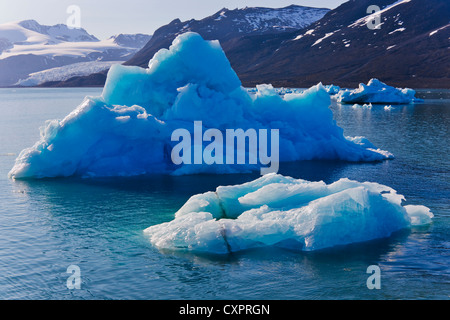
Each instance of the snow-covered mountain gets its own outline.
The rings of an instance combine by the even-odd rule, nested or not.
[[[89,34],[83,29],[69,29],[66,25],[60,24],[53,26],[49,26],[41,25],[34,20],[27,20],[23,21],[20,21],[2,24],[0,26],[0,40],[2,44],[0,47],[0,57],[1,59],[19,54],[23,52],[36,50],[37,51],[43,46],[55,46],[70,42],[70,43],[81,42],[99,42],[101,41],[94,36]]]
[[[249,34],[273,32],[283,32],[287,30],[295,30],[303,28],[320,19],[330,10],[328,9],[307,7],[292,5],[287,7],[277,9],[257,7],[248,7],[241,9],[230,10],[225,8],[213,15],[202,20],[213,29],[222,27],[221,25],[227,24],[232,28],[228,29],[242,33]],[[183,28],[189,28],[192,23],[198,22],[191,19]]]
[[[287,7],[274,9],[273,8],[249,7],[231,10],[224,8],[213,15],[200,20],[193,19],[185,22],[176,19],[169,24],[157,29],[149,43],[126,63],[133,65],[146,66],[149,60],[155,52],[162,48],[168,48],[177,35],[190,31],[197,32],[204,38],[210,40],[219,40],[225,51],[233,40],[245,36],[278,34],[295,31],[303,28],[322,18],[330,10],[325,8],[316,8],[293,5]]]
[[[151,39],[151,36],[144,34],[119,34],[111,37],[109,38],[113,40],[113,42],[121,46],[133,48],[137,48],[139,49],[145,46],[147,42]]]
[[[155,31],[150,41],[129,60],[125,64],[147,67],[148,62],[159,49],[169,47],[177,36],[188,31],[197,32],[204,38],[208,40],[219,40],[226,53],[234,44],[239,38],[254,36],[280,35],[297,31],[320,19],[331,10],[324,8],[317,8],[292,5],[287,7],[278,9],[257,7],[249,7],[231,10],[225,8],[212,15],[200,20],[191,19],[183,22],[177,19]],[[89,76],[75,77],[61,83],[52,83],[47,85],[68,86],[82,86],[103,85],[106,78],[107,70]],[[242,54],[249,48],[243,47]],[[123,43],[122,39],[118,40]]]
[[[86,68],[83,64],[77,75],[85,74],[93,70],[97,70],[102,65],[107,69],[109,64],[103,62],[112,61],[123,62],[132,57],[152,36],[142,34],[114,36],[106,40],[100,40],[83,29],[71,29],[62,24],[51,26],[42,25],[34,20],[27,20],[0,24],[0,86],[9,86],[21,83],[36,83],[32,81],[26,81],[31,73],[38,73],[49,69],[87,62],[91,62],[90,67]],[[99,62],[98,67],[94,67],[97,60]],[[72,73],[75,68],[68,68]],[[33,77],[34,80],[42,78]]]

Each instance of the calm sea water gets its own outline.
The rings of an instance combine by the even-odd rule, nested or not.
[[[256,175],[199,176],[107,179],[58,179],[34,181],[11,181],[6,177],[17,155],[23,148],[31,146],[39,137],[38,128],[48,119],[62,118],[81,102],[84,95],[100,95],[100,89],[0,89],[0,299],[448,299],[450,295],[450,183],[450,90],[422,90],[417,94],[426,99],[424,103],[407,106],[394,106],[393,110],[385,111],[383,106],[375,106],[370,110],[356,110],[349,106],[332,105],[336,121],[351,136],[363,135],[382,149],[391,151],[396,156],[395,160],[368,164],[356,164],[337,162],[299,162],[281,164],[280,173],[310,180],[323,180],[328,183],[344,177],[361,181],[374,181],[393,187],[407,198],[409,204],[427,205],[435,215],[432,226],[402,231],[388,239],[312,253],[302,253],[276,249],[263,249],[220,257],[203,255],[163,253],[153,248],[143,236],[142,230],[152,225],[171,220],[175,211],[193,194],[212,190],[219,185],[239,184],[254,179]],[[68,290],[67,285],[67,267],[77,264],[81,271],[81,290]],[[369,265],[378,265],[381,270],[381,290],[369,290],[366,285]]]

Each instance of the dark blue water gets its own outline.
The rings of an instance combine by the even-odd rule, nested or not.
[[[62,118],[81,102],[84,95],[98,95],[101,89],[0,89],[0,224],[0,298],[5,299],[448,299],[450,295],[449,249],[450,219],[450,91],[436,90],[420,91],[418,95],[426,99],[424,103],[408,106],[394,106],[393,110],[385,111],[383,106],[359,110],[333,103],[332,107],[336,120],[349,136],[365,136],[377,146],[395,154],[394,160],[377,163],[363,164],[336,162],[301,162],[280,164],[280,173],[298,178],[330,182],[346,177],[360,181],[374,181],[390,186],[405,196],[409,204],[424,204],[436,215],[431,226],[400,232],[388,239],[312,253],[302,253],[276,249],[263,249],[222,256],[164,253],[153,248],[143,236],[142,231],[149,226],[173,219],[173,215],[192,194],[213,190],[219,185],[239,184],[254,179],[258,175],[202,175],[198,176],[106,179],[58,179],[34,181],[11,181],[6,177],[17,155],[23,148],[31,146],[39,137],[38,129],[47,119]],[[369,290],[366,285],[369,265],[378,265],[381,270],[381,290]],[[81,269],[81,289],[68,289],[66,283],[68,277],[67,268],[75,264]]]

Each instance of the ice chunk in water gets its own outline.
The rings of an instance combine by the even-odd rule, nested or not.
[[[396,231],[413,226],[430,223],[433,215],[427,207],[410,205],[402,206],[404,197],[391,188],[380,184],[367,182],[362,183],[344,178],[328,185],[323,182],[314,182],[282,176],[277,174],[269,174],[250,182],[233,186],[219,186],[216,191],[192,196],[176,214],[173,221],[149,227],[144,232],[152,244],[161,249],[183,250],[221,254],[259,247],[276,246],[300,250],[309,251],[388,237]]]

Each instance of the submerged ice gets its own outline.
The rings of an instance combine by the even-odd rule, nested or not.
[[[361,83],[358,89],[340,91],[336,99],[340,102],[350,104],[372,104],[370,103],[379,104],[406,104],[423,101],[420,99],[415,97],[415,90],[407,88],[401,89],[392,87],[376,79],[371,79],[367,85]]]
[[[176,38],[170,48],[159,50],[150,61],[148,69],[132,66],[115,65],[110,69],[102,95],[98,97],[88,97],[73,111],[62,120],[49,120],[41,130],[41,139],[33,146],[21,152],[9,174],[10,178],[35,178],[65,176],[125,176],[157,173],[170,174],[180,174],[206,172],[220,173],[239,172],[259,169],[260,165],[198,165],[175,165],[171,160],[170,153],[176,143],[170,140],[173,131],[180,128],[193,132],[195,121],[201,121],[205,129],[214,128],[223,132],[227,129],[279,129],[279,161],[323,159],[333,159],[351,161],[376,161],[392,158],[392,154],[372,146],[368,147],[345,137],[341,128],[336,125],[330,108],[330,97],[321,83],[301,93],[287,93],[281,96],[271,85],[258,85],[256,94],[251,94],[241,86],[241,82],[228,61],[218,41],[206,41],[197,33],[185,33]]]
[[[274,246],[305,251],[310,251],[388,237],[395,232],[408,227],[430,223],[433,215],[427,207],[416,205],[402,205],[404,197],[391,188],[377,183],[360,182],[343,179],[328,185],[323,182],[311,182],[275,174],[268,174],[256,180],[240,185],[218,187],[215,192],[209,192],[192,196],[176,214],[174,220],[147,228],[144,233],[155,247],[162,249],[223,254],[259,247]]]

